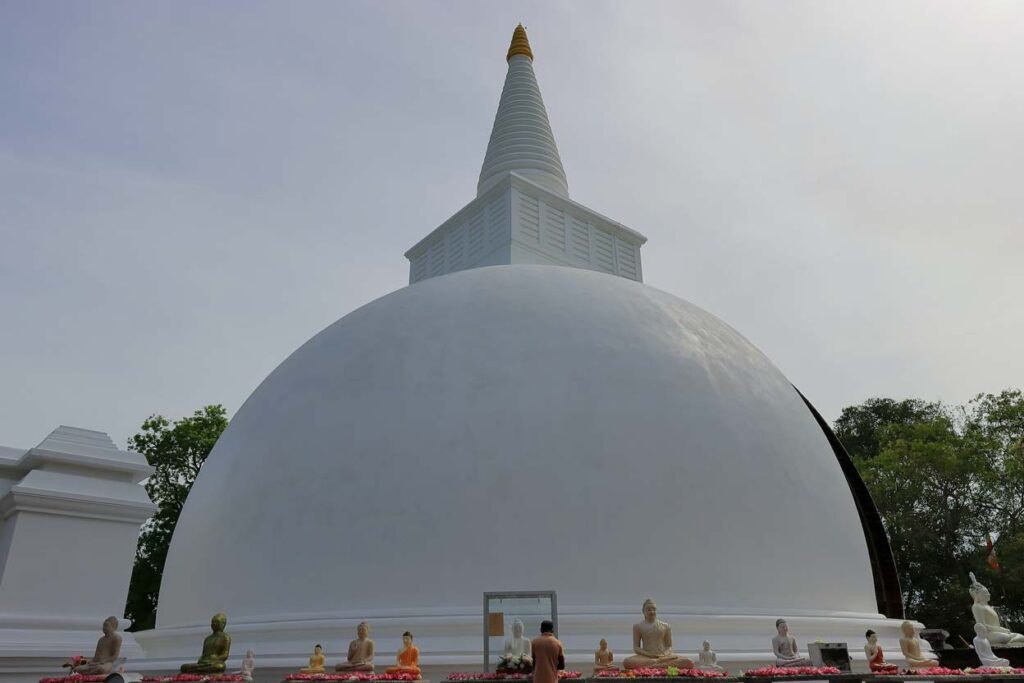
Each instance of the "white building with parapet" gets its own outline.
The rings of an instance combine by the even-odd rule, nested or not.
[[[123,616],[140,526],[155,509],[140,483],[154,471],[140,454],[118,450],[108,435],[97,431],[61,426],[33,449],[0,447],[0,681],[22,683],[58,674],[60,662],[75,654],[91,656],[100,633],[101,622],[108,616]],[[138,662],[144,655],[131,634],[123,635],[122,656]]]

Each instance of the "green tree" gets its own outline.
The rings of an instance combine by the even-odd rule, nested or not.
[[[1024,602],[1024,398],[1020,391],[1008,390],[998,394],[981,394],[964,407],[950,407],[918,400],[875,399],[844,409],[835,430],[850,452],[882,516],[896,560],[907,614],[932,627],[940,627],[969,640],[973,635],[967,574],[973,570],[992,591],[994,601],[1011,624],[1021,624]],[[997,571],[988,566],[985,542],[989,533],[998,539],[995,546],[1003,567]]]
[[[157,506],[154,516],[142,526],[126,606],[125,614],[133,623],[133,631],[154,628],[162,573],[172,535],[188,493],[209,453],[228,424],[225,409],[220,405],[208,405],[191,416],[171,422],[161,415],[153,415],[144,421],[139,432],[128,440],[129,449],[141,453],[155,470],[146,483],[146,491]]]
[[[965,438],[947,414],[920,423],[889,425],[880,430],[880,451],[874,458],[858,458],[857,464],[885,523],[900,576],[906,613],[930,626],[942,627],[953,633],[967,634],[972,626],[968,608],[966,575],[978,564],[978,545],[971,542],[982,534],[986,525],[978,504],[979,482],[986,464],[983,458],[965,444]]]
[[[908,399],[897,401],[887,398],[871,398],[861,404],[844,408],[834,427],[835,432],[849,453],[856,458],[873,458],[881,451],[880,438],[882,430],[893,425],[912,425],[927,421],[943,414],[943,407],[938,403],[931,403],[916,399]]]
[[[1001,605],[1003,615],[1018,625],[1024,625],[1024,396],[1020,390],[1007,390],[997,394],[982,394],[973,399],[965,409],[965,433],[972,445],[990,464],[981,483],[982,493],[979,501],[987,520],[987,532],[996,537],[995,547],[1001,567],[997,571],[982,563],[975,571],[993,593],[993,601]]]

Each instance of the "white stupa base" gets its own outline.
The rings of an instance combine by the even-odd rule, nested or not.
[[[316,642],[323,646],[329,668],[344,659],[348,642],[354,637],[357,623],[366,619],[371,625],[371,638],[375,641],[377,672],[392,665],[404,631],[411,631],[420,650],[424,677],[439,682],[451,671],[481,671],[483,666],[482,616],[476,608],[429,614],[380,614],[291,616],[260,621],[229,621],[227,631],[233,639],[229,670],[238,668],[247,649],[255,650],[258,679],[276,680],[305,666]],[[847,642],[855,670],[868,670],[863,650],[865,630],[875,630],[889,663],[902,664],[898,642],[901,620],[888,619],[878,614],[785,612],[768,614],[740,614],[708,610],[688,611],[660,608],[658,617],[672,625],[675,652],[695,658],[703,640],[710,640],[721,664],[731,672],[775,663],[770,647],[777,617],[785,617],[804,654],[809,641]],[[566,649],[567,667],[590,673],[599,640],[606,637],[618,663],[632,652],[631,628],[640,618],[635,609],[559,610],[559,632]],[[135,634],[147,657],[131,664],[130,669],[148,672],[170,672],[199,656],[202,641],[209,633],[209,624],[156,629]]]

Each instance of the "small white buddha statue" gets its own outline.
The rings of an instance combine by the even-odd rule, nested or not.
[[[973,645],[979,659],[982,667],[991,667],[1002,668],[1009,667],[1010,663],[1008,659],[997,657],[992,649],[991,644],[987,636],[987,627],[981,623],[975,623],[975,629],[976,635],[973,640]]]
[[[519,662],[527,668],[532,668],[533,661],[531,655],[531,641],[524,636],[524,624],[519,618],[515,618],[512,624],[512,636],[505,640],[504,646],[503,659],[507,668],[519,668]]]
[[[972,608],[972,613],[977,624],[982,624],[986,627],[987,637],[990,643],[997,646],[1012,647],[1024,647],[1024,636],[1010,631],[1002,626],[996,612],[989,604],[991,596],[987,588],[978,581],[972,571],[969,575],[971,580],[969,591],[974,601]]]
[[[784,619],[776,620],[777,635],[772,640],[772,645],[776,660],[776,666],[783,667],[790,667],[811,666],[811,662],[808,658],[800,656],[795,638],[789,635],[788,625]]]
[[[723,667],[719,666],[717,662],[717,655],[711,648],[709,641],[705,640],[702,643],[702,648],[698,653],[698,659],[697,668],[703,670],[723,672]]]
[[[248,649],[241,665],[241,669],[236,673],[241,675],[245,682],[252,683],[255,663],[254,660],[254,652],[252,649]]]

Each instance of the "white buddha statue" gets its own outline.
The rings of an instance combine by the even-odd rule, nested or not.
[[[698,653],[698,659],[697,668],[703,670],[721,672],[725,670],[717,663],[717,655],[711,648],[709,641],[705,640],[702,643],[702,648]]]
[[[241,669],[235,673],[242,676],[243,680],[248,683],[252,683],[255,665],[254,658],[254,652],[252,649],[248,649],[241,665]]]
[[[521,662],[528,668],[532,668],[531,645],[531,641],[524,636],[524,624],[519,618],[515,618],[512,624],[512,636],[505,640],[504,646],[503,659],[510,665],[509,668],[513,668],[511,665],[516,662]]]
[[[976,635],[973,640],[973,645],[979,659],[982,667],[991,667],[1002,668],[1009,667],[1010,663],[1008,659],[997,657],[993,651],[989,640],[987,636],[987,627],[981,623],[975,623],[975,629]]]
[[[789,635],[788,625],[784,619],[776,620],[777,635],[772,640],[772,645],[776,660],[776,666],[783,667],[789,667],[812,666],[811,662],[808,658],[800,656],[795,638]]]
[[[977,624],[983,624],[986,628],[987,638],[990,643],[997,646],[1012,647],[1024,647],[1024,636],[1010,631],[1002,626],[996,612],[989,604],[991,596],[987,588],[978,581],[972,571],[969,575],[971,580],[971,585],[969,589],[970,594],[974,601],[972,608],[972,613]]]

